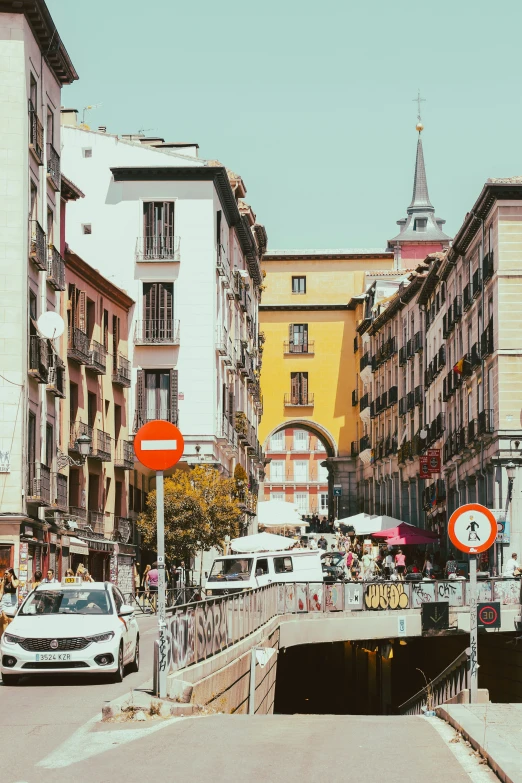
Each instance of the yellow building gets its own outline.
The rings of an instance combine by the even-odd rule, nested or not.
[[[352,405],[352,391],[358,388],[358,368],[354,351],[357,324],[354,297],[362,294],[373,280],[396,278],[393,253],[372,250],[318,251],[307,252],[287,251],[271,251],[264,254],[265,288],[259,310],[260,328],[265,338],[261,379],[264,401],[264,413],[260,428],[260,439],[267,449],[272,434],[289,427],[308,431],[320,438],[326,448],[329,479],[330,512],[342,517],[356,512],[355,464],[350,454],[350,444],[357,438],[358,406]],[[335,509],[332,501],[333,485],[342,485],[342,494]]]

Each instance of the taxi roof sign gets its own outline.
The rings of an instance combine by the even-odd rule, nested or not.
[[[81,576],[64,576],[61,581],[62,585],[77,584],[83,584],[83,580]]]
[[[134,450],[136,457],[142,465],[152,470],[159,471],[167,470],[177,464],[183,455],[184,447],[184,439],[179,429],[172,423],[162,420],[155,420],[147,423],[139,429],[134,438]]]

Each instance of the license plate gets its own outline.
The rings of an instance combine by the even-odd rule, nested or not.
[[[67,661],[71,660],[71,655],[63,653],[62,654],[56,653],[48,653],[44,654],[36,654],[36,662],[59,661]]]

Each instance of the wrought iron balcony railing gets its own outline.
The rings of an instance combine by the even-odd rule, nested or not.
[[[81,364],[88,365],[91,361],[90,341],[88,335],[77,327],[69,327],[68,334],[68,358],[73,360]]]
[[[44,231],[37,220],[30,220],[29,256],[40,271],[47,271],[47,256],[46,235]]]
[[[40,506],[47,506],[51,504],[51,480],[50,468],[42,463],[37,462],[35,463],[29,463],[27,477],[27,495],[26,502]]]
[[[482,411],[478,413],[478,435],[480,436],[490,434],[494,431],[494,411],[491,409],[487,409]]]
[[[148,319],[137,321],[135,326],[134,341],[135,344],[156,344],[179,345],[180,341],[180,324],[179,320],[169,319]]]
[[[290,394],[284,394],[284,406],[311,407],[314,405],[314,394],[300,394],[296,395]]]
[[[59,473],[55,473],[52,475],[53,481],[53,501],[52,505],[57,508],[66,511],[68,508],[68,477]]]
[[[47,282],[56,290],[65,291],[65,265],[62,257],[54,245],[48,245],[48,252]]]
[[[53,351],[49,351],[49,358],[50,362],[48,372],[47,391],[51,392],[56,397],[65,398],[66,394],[65,369],[64,363],[58,355]]]
[[[315,351],[314,347],[315,343],[313,340],[300,343],[297,343],[289,341],[284,341],[284,354],[305,354],[314,355]]]
[[[29,121],[29,145],[37,160],[39,165],[43,165],[43,151],[44,137],[43,126],[38,117],[36,109],[33,105],[31,100],[28,101]]]
[[[88,521],[89,525],[95,533],[100,534],[105,534],[105,515],[103,512],[99,512],[90,510],[88,512]]]
[[[112,439],[108,433],[98,428],[93,428],[92,431],[92,444],[90,457],[102,461],[111,461],[112,455]]]
[[[47,176],[48,180],[55,191],[59,191],[61,182],[60,167],[60,156],[51,143],[47,143]]]
[[[38,336],[31,335],[29,339],[29,363],[28,374],[39,382],[47,385],[49,377],[49,346],[47,340]]]
[[[134,465],[134,451],[132,442],[126,440],[120,439],[115,443],[115,453],[114,466],[127,470],[133,469]]]
[[[113,357],[113,363],[112,382],[122,387],[127,388],[131,387],[131,364],[129,360],[120,353],[115,357]]]
[[[138,237],[136,245],[136,260],[142,262],[180,262],[180,236],[169,235],[165,236]]]
[[[86,363],[86,368],[99,375],[104,375],[106,372],[106,363],[107,351],[103,345],[95,340],[91,340],[90,345],[90,361]]]

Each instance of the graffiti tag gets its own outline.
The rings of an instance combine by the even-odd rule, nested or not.
[[[365,605],[368,610],[405,609],[409,607],[409,597],[401,583],[391,584],[387,583],[383,584],[372,584],[366,585],[365,600]]]

